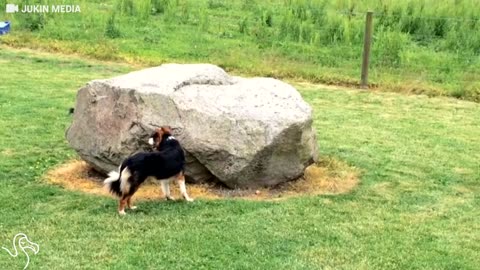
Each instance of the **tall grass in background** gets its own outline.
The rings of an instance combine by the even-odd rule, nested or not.
[[[374,11],[374,35],[371,76],[373,83],[408,81],[415,84],[412,90],[422,92],[434,87],[447,89],[447,94],[480,101],[480,92],[478,82],[480,78],[476,71],[480,66],[480,10],[475,0],[408,0],[404,1],[382,0],[353,1],[349,0],[285,0],[281,1],[239,0],[111,0],[102,2],[81,0],[82,14],[40,14],[32,16],[0,14],[14,21],[14,29],[40,40],[66,41],[84,45],[77,48],[72,45],[59,45],[58,49],[96,55],[97,50],[88,51],[87,44],[104,47],[101,58],[125,58],[153,64],[171,60],[196,61],[211,61],[233,69],[248,70],[257,73],[287,77],[298,77],[314,81],[340,83],[349,82],[359,73],[365,15],[366,10]],[[49,3],[80,4],[72,0],[40,0],[27,3]],[[287,64],[279,71],[269,71],[270,61],[277,65]],[[329,68],[333,81],[321,74],[323,68]],[[7,40],[9,45],[29,46],[13,39]],[[267,61],[263,68],[258,67],[260,61]]]

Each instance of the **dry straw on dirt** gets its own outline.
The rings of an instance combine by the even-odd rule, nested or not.
[[[356,169],[336,160],[326,159],[307,167],[304,176],[298,180],[283,184],[274,188],[265,188],[253,190],[231,190],[217,185],[197,184],[188,184],[187,189],[191,197],[195,198],[206,199],[239,198],[253,200],[275,200],[287,198],[311,195],[332,194],[344,194],[356,187],[359,181],[359,170]],[[111,196],[103,187],[102,182],[104,178],[83,161],[77,160],[72,160],[49,171],[45,178],[50,183],[58,185],[68,190],[75,190],[87,193],[105,196]],[[135,195],[135,200],[154,200],[163,199],[162,194],[159,184],[152,181],[147,181],[138,191]],[[172,189],[172,193],[175,197],[180,198],[178,190],[175,184]]]

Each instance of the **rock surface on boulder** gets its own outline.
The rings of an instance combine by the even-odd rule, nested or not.
[[[155,127],[166,125],[173,127],[175,135],[185,149],[187,159],[186,174],[189,180],[195,182],[218,181],[232,188],[271,186],[297,178],[302,175],[305,168],[317,158],[317,148],[315,132],[312,126],[312,110],[293,87],[278,80],[267,78],[242,78],[230,76],[217,66],[206,64],[166,64],[161,66],[138,71],[109,79],[92,81],[78,91],[73,123],[66,132],[67,140],[84,160],[103,173],[116,169],[123,159],[136,152],[148,150],[147,138]]]

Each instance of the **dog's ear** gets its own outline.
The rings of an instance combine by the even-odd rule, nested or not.
[[[172,135],[172,128],[169,126],[165,126],[161,127],[161,129],[162,130],[164,134]]]
[[[156,135],[158,136],[155,136],[155,147],[158,148],[162,140],[164,132],[163,128],[157,128],[156,131]]]

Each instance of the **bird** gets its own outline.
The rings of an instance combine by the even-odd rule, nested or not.
[[[2,249],[6,250],[12,257],[17,257],[19,254],[19,250],[18,252],[17,247],[26,255],[27,259],[26,266],[25,264],[24,270],[28,267],[30,260],[29,254],[26,251],[26,249],[30,249],[35,255],[39,252],[39,245],[29,240],[27,235],[23,233],[19,233],[14,236],[12,243],[14,253],[12,252],[8,249],[2,246]]]

